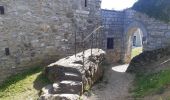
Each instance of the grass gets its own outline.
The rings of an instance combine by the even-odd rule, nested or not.
[[[170,85],[170,70],[164,70],[166,71],[161,71],[157,73],[149,75],[137,75],[135,81],[135,88],[133,92],[134,92],[134,97],[143,97],[150,94],[154,93],[158,93],[159,94],[163,93],[166,88]]]
[[[142,54],[142,47],[135,47],[137,48],[133,48],[131,54],[131,58],[132,58],[140,54],[141,52]]]
[[[39,91],[41,88],[49,83],[48,79],[42,74],[41,75],[42,68],[38,67],[36,67],[31,69],[26,71],[26,72],[9,77],[0,87],[0,100],[37,100],[39,92]]]

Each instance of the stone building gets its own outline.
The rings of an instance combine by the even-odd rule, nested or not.
[[[101,12],[102,18],[102,25],[104,26],[103,33],[105,37],[104,41],[103,39],[105,46],[105,52],[106,50],[108,55],[107,58],[110,62],[117,62],[121,59],[122,49],[121,50],[123,42],[122,40],[123,34],[122,34],[124,31],[124,19],[125,15],[124,17],[124,12],[111,10],[104,10],[104,8]]]
[[[71,55],[77,52],[94,47],[98,47],[105,50],[107,54],[107,59],[111,62],[130,62],[131,58],[131,51],[132,47],[131,42],[134,32],[138,29],[142,30],[143,36],[143,51],[153,50],[164,47],[170,45],[170,24],[151,18],[144,14],[135,11],[130,9],[127,9],[123,11],[105,10],[101,10],[100,6],[101,2],[100,0],[26,0],[28,1],[20,0],[1,0],[0,3],[0,57],[0,83],[7,77],[13,74],[21,72],[26,69],[31,67],[43,65],[48,64],[55,61],[59,58],[66,56]],[[103,30],[98,32],[103,34],[95,35],[94,39],[99,41],[87,40],[85,44],[81,42],[90,34],[101,25],[105,27]],[[82,46],[86,44],[86,47]]]
[[[1,0],[0,3],[0,57],[0,83],[7,77],[13,74],[21,72],[26,69],[44,64],[55,61],[59,58],[65,56],[75,53],[74,52],[75,35],[77,35],[77,41],[82,40],[82,34],[85,36],[91,32],[100,25],[100,6],[101,0],[25,0]]]
[[[142,31],[143,35],[142,41],[143,43],[143,51],[148,51],[157,49],[162,48],[168,46],[170,46],[170,24],[151,18],[145,14],[140,13],[136,11],[129,9],[127,9],[123,11],[105,10],[102,10],[102,25],[105,26],[104,29],[103,33],[105,37],[103,41],[104,41],[105,45],[105,49],[107,52],[107,57],[109,61],[114,62],[130,62],[131,58],[132,42],[131,42],[133,38],[134,33],[139,29]]]

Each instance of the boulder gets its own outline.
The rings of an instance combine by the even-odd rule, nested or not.
[[[79,53],[75,55],[71,56],[61,59],[56,62],[51,64],[46,67],[45,68],[44,73],[53,84],[47,86],[43,88],[41,93],[40,100],[53,100],[55,97],[55,100],[61,100],[59,99],[66,100],[78,100],[76,99],[75,98],[78,96],[76,95],[81,96],[84,91],[92,87],[93,84],[103,76],[103,69],[101,65],[104,60],[104,57],[105,53],[103,50],[99,49],[89,49],[87,50]],[[65,97],[68,96],[63,94],[65,94],[70,94],[69,97],[72,97],[75,99]],[[91,52],[92,50],[92,54]]]
[[[39,99],[40,100],[80,100],[80,96],[75,94],[46,94],[42,95]]]
[[[127,72],[136,73],[146,73],[144,74],[150,73],[154,73],[163,69],[164,69],[164,64],[168,62],[170,62],[170,47],[165,47],[167,48],[163,48],[155,50],[149,51],[145,51],[139,55],[133,58],[131,61],[127,70]]]

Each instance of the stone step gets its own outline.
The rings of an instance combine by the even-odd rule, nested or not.
[[[64,72],[65,76],[63,76],[63,80],[67,80],[78,81],[82,81],[82,79],[81,75],[75,73],[69,72],[65,72],[65,74]]]
[[[46,86],[41,89],[41,94],[52,94],[53,86],[54,85],[50,84]]]
[[[69,80],[67,79],[71,80],[80,81],[82,80],[82,75],[81,74],[77,69],[68,67],[59,66],[55,67],[57,66],[53,66],[51,67],[47,67],[45,72],[47,76],[50,80],[53,80],[53,82],[58,82],[64,80]]]
[[[38,100],[80,100],[80,96],[76,94],[53,94],[55,95],[51,94],[44,94],[43,96],[42,94]]]
[[[63,93],[78,94],[79,95],[83,93],[81,92],[83,89],[83,87],[82,82],[75,81],[65,80],[63,81],[62,81],[59,83],[55,83],[51,86],[53,87],[52,90],[52,94],[63,94]]]
[[[80,76],[82,74],[75,68],[65,67],[64,70],[65,73],[72,73],[76,74]]]

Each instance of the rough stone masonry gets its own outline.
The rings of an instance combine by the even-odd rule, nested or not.
[[[109,61],[114,62],[130,62],[131,58],[131,53],[132,45],[131,40],[132,42],[133,35],[137,29],[140,29],[142,31],[143,35],[142,39],[143,45],[143,51],[151,51],[157,49],[166,47],[170,45],[170,23],[163,22],[156,19],[150,17],[145,14],[135,11],[131,9],[127,9],[123,11],[106,10],[102,10],[102,24],[104,27],[103,33],[105,37],[104,38],[105,49],[107,52],[107,57]],[[112,48],[108,48],[108,43],[109,45],[111,41],[112,46],[109,46]]]
[[[80,100],[80,97],[84,92],[89,90],[94,84],[96,82],[100,79],[102,78],[104,69],[102,65],[103,61],[104,61],[105,53],[103,50],[95,48],[96,49],[89,49],[79,53],[75,56],[76,55],[66,57],[59,60],[54,63],[51,64],[46,67],[44,72],[45,74],[52,83],[52,84],[45,86],[42,90],[39,100]]]
[[[101,0],[25,0],[1,0],[0,3],[0,83],[8,76],[22,71],[31,67],[38,66],[41,64],[48,64],[55,61],[59,58],[65,56],[72,55],[74,51],[74,47],[75,37],[76,36],[78,46],[77,47],[77,52],[82,51],[81,41],[83,37],[92,32],[97,26],[103,25],[104,27],[102,33],[101,40],[103,44],[100,48],[105,50],[108,56],[107,57],[110,62],[130,62],[131,58],[131,40],[134,33],[139,27],[143,33],[143,47],[144,51],[149,51],[165,47],[170,45],[170,24],[151,18],[145,14],[140,13],[130,9],[127,9],[123,11],[105,10],[101,10],[100,6]],[[89,42],[85,45],[88,46]]]
[[[95,27],[97,27],[100,23],[100,0],[25,0],[1,0],[0,3],[0,83],[7,77],[13,74],[21,72],[31,67],[37,66],[43,63],[47,63],[48,64],[55,61],[59,58],[65,56],[73,54],[74,50],[74,36],[77,32],[77,41],[81,40],[81,34],[88,34],[93,31]]]

